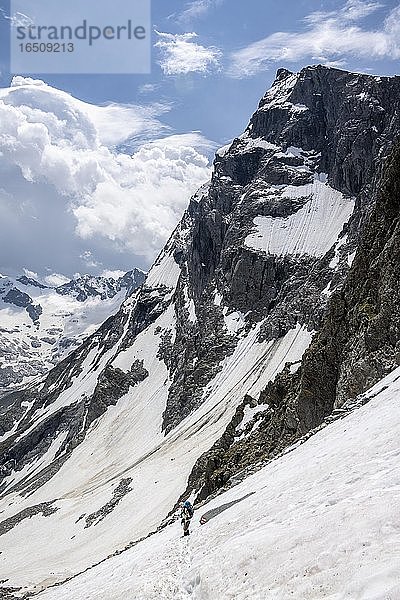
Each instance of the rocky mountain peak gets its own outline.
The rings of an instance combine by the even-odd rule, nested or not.
[[[391,326],[381,303],[388,296],[383,288],[374,296],[379,275],[387,266],[379,251],[387,243],[388,254],[398,227],[387,226],[389,215],[373,212],[382,198],[379,181],[385,158],[391,153],[400,128],[400,78],[380,78],[316,66],[294,73],[282,70],[261,101],[244,132],[216,154],[211,181],[200,188],[142,284],[109,319],[50,372],[41,383],[2,398],[2,459],[4,468],[0,491],[3,496],[8,541],[16,543],[21,520],[29,541],[50,528],[62,542],[72,576],[131,542],[131,533],[117,525],[138,516],[135,540],[155,530],[180,499],[191,496],[203,500],[232,481],[238,471],[269,459],[314,426],[349,394],[349,356],[357,360],[357,392],[363,389],[359,381],[371,363],[375,369],[369,383],[382,374],[376,364],[383,358],[376,346],[376,324],[392,335],[390,367],[398,354],[397,327]],[[75,296],[108,293],[108,281],[96,285],[87,277],[68,288]],[[42,581],[56,571],[60,558],[55,549],[41,547]],[[392,266],[384,281],[392,288],[398,271]],[[26,519],[44,506],[51,513],[44,518]],[[371,238],[364,237],[372,214],[376,221]],[[4,561],[15,574],[20,567],[6,555]],[[342,318],[345,305],[353,308],[351,321]],[[375,360],[363,362],[366,345]],[[396,212],[398,203],[387,201],[388,211]],[[373,241],[373,254],[364,251],[369,239]],[[377,266],[369,278],[368,258]],[[389,185],[388,194],[397,194],[397,186]],[[82,541],[91,553],[82,557]],[[150,507],[142,498],[155,497]],[[324,390],[323,398],[317,389],[320,382]]]
[[[285,68],[279,68],[276,73],[275,82],[278,82],[283,80],[292,75],[293,75],[293,72]]]
[[[400,77],[385,78],[349,72],[320,66],[308,67],[295,74],[286,73],[284,77],[279,77],[263,98],[247,129],[248,136],[253,139],[264,139],[270,143],[285,147],[292,146],[320,154],[319,163],[320,170],[329,174],[332,186],[349,195],[359,194],[371,177],[378,154],[397,133],[399,122],[399,105]],[[387,111],[388,98],[392,98],[395,106]]]
[[[43,284],[30,277],[28,277],[25,275],[18,278],[17,277],[17,282],[18,282],[26,286],[31,286],[36,287],[40,289],[47,289],[49,286]]]

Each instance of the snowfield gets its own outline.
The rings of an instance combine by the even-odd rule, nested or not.
[[[175,332],[175,313],[172,305],[134,339],[128,350],[118,351],[124,336],[95,363],[98,350],[94,347],[83,362],[82,370],[72,385],[53,403],[35,418],[35,423],[49,415],[54,409],[79,401],[82,395],[92,393],[99,374],[109,360],[114,367],[127,371],[136,359],[141,359],[150,375],[134,387],[92,425],[83,441],[51,479],[27,496],[12,487],[25,475],[37,475],[39,469],[52,461],[62,441],[58,438],[38,463],[32,462],[23,473],[14,471],[4,480],[6,486],[0,506],[2,524],[17,515],[17,523],[5,531],[0,530],[2,547],[7,550],[0,555],[0,579],[7,580],[7,587],[21,588],[20,597],[28,591],[37,593],[51,585],[69,578],[155,530],[171,510],[186,487],[188,477],[195,462],[221,436],[236,410],[238,400],[248,393],[257,397],[266,384],[284,368],[286,361],[298,362],[311,341],[311,333],[299,324],[279,340],[259,342],[258,335],[262,322],[240,334],[235,351],[221,362],[222,369],[204,389],[202,405],[165,436],[162,431],[162,418],[171,382],[166,365],[158,356],[159,330]],[[178,271],[172,279],[169,267],[171,259],[169,252],[164,252],[151,270],[145,286],[164,285],[172,294],[178,278]],[[104,509],[118,487],[128,478],[130,490],[104,519],[92,526],[87,525],[86,518]],[[50,503],[55,512],[45,517],[40,511],[31,516],[30,507]],[[123,305],[128,313],[133,310],[136,301],[133,296]]]
[[[286,186],[282,191],[282,198],[298,199],[307,198],[306,202],[302,208],[288,217],[280,218],[268,216],[255,218],[254,223],[256,230],[246,237],[245,242],[246,246],[280,256],[291,254],[296,255],[307,254],[313,256],[323,256],[335,244],[344,225],[349,219],[354,209],[354,199],[346,198],[338,191],[332,188],[316,175],[313,183],[301,186]],[[325,180],[321,173],[320,178]]]
[[[399,434],[400,430],[400,368],[369,391],[370,402],[346,417],[326,427],[302,444],[196,511],[190,538],[182,538],[179,524],[175,523],[118,556],[108,560],[59,587],[50,588],[37,596],[41,600],[187,600],[288,600],[398,600],[400,596],[400,523],[398,513],[400,494]],[[235,502],[201,527],[199,519],[206,511]]]

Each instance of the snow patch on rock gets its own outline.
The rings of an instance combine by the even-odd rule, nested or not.
[[[245,242],[246,246],[272,254],[282,256],[289,254],[294,255],[302,255],[323,256],[335,243],[344,225],[350,217],[354,209],[354,200],[345,197],[338,191],[323,183],[316,177],[313,183],[301,186],[286,186],[282,191],[282,196],[292,199],[308,198],[306,202],[297,212],[285,218],[265,216],[254,218],[256,230],[247,236]]]

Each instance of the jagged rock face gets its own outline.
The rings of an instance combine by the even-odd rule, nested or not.
[[[75,349],[111,314],[115,313],[124,299],[132,294],[143,282],[145,275],[142,271],[135,269],[116,279],[112,278],[85,276],[55,288],[46,286],[27,276],[22,276],[15,280],[4,276],[0,278],[0,395],[27,384],[35,377],[44,375],[70,352]]]
[[[49,286],[44,285],[32,278],[28,277],[24,275],[24,276],[19,277],[17,280],[18,282],[23,284],[24,285],[31,285],[40,289],[48,289]]]
[[[6,304],[10,304],[19,308],[24,308],[33,322],[34,323],[38,320],[43,311],[40,304],[34,305],[31,296],[15,287],[6,277],[4,282],[0,280],[0,294],[2,301]]]
[[[216,325],[213,297],[217,295],[228,311],[246,314],[246,323],[262,321],[259,340],[272,340],[283,336],[298,323],[312,330],[319,329],[328,296],[322,293],[329,286],[329,293],[341,283],[347,268],[347,258],[355,247],[360,226],[371,202],[370,189],[378,156],[388,151],[389,142],[399,129],[399,106],[400,78],[377,78],[318,67],[303,70],[300,74],[281,72],[274,84],[261,101],[245,132],[228,147],[217,152],[211,184],[192,200],[186,218],[193,226],[188,248],[176,251],[182,271],[177,293],[183,298],[185,287],[191,290],[197,318],[195,323],[179,318],[175,345],[177,360],[172,366],[176,381],[171,390],[164,418],[164,427],[168,431],[198,405],[205,360],[205,379],[211,378],[221,361],[234,347],[226,338],[223,325]],[[210,352],[210,329],[213,329],[212,347],[218,351]],[[339,234],[343,239],[334,249]],[[186,352],[179,350],[183,343]],[[353,213],[352,197],[356,206]]]
[[[342,288],[333,296],[328,315],[323,327],[304,357],[300,393],[295,405],[299,416],[300,428],[306,430],[314,426],[335,406],[339,407],[349,398],[353,398],[370,387],[400,364],[400,299],[398,285],[400,274],[400,150],[398,146],[388,161],[379,186],[376,203],[365,232],[361,240],[351,269]],[[317,382],[315,376],[315,366],[325,376]]]
[[[382,148],[382,140],[391,140],[398,125],[398,79],[377,78],[318,67],[305,69],[299,75],[280,70],[274,84],[261,101],[245,132],[230,145],[217,153],[211,183],[200,190],[192,200],[180,226],[165,250],[179,269],[174,295],[175,329],[163,331],[159,355],[167,364],[172,381],[164,414],[163,428],[167,433],[201,404],[205,386],[220,371],[223,360],[235,351],[240,330],[246,332],[255,323],[260,323],[258,342],[282,338],[299,324],[311,330],[319,329],[330,291],[341,284],[348,267],[346,259],[357,240],[358,225],[362,221],[366,202],[364,194],[372,183],[373,164]],[[147,284],[138,299],[120,350],[128,348],[139,333],[162,314],[170,304],[170,287]],[[122,287],[138,283],[141,274],[135,270],[120,282],[96,281],[88,276],[56,288],[59,295],[72,294],[82,303],[89,295],[109,297]],[[354,213],[354,201],[345,194],[358,194]]]
[[[398,286],[400,275],[400,149],[398,145],[386,161],[384,169],[378,168],[376,175],[378,182],[373,209],[359,242],[355,258],[342,287],[332,295],[323,324],[304,354],[301,365],[293,374],[288,366],[261,393],[257,400],[245,396],[221,438],[199,460],[192,471],[184,497],[194,490],[198,491],[197,500],[201,501],[230,483],[238,473],[250,466],[275,456],[301,436],[320,425],[327,416],[374,385],[400,364],[400,298]],[[251,405],[256,407],[253,418],[245,422],[245,408]]]
[[[63,547],[70,574],[133,542],[127,527],[119,526],[135,519],[134,536],[136,540],[154,530],[173,508],[178,498],[198,491],[199,500],[214,492],[242,467],[277,452],[320,418],[313,413],[315,405],[323,415],[334,406],[335,394],[321,407],[317,395],[299,403],[300,396],[309,394],[308,382],[315,385],[328,374],[334,363],[320,360],[324,353],[323,343],[313,342],[300,369],[300,361],[315,331],[323,331],[329,318],[337,325],[340,314],[330,313],[341,292],[363,229],[376,199],[375,171],[388,152],[399,128],[399,78],[377,78],[314,66],[296,74],[280,71],[270,91],[264,96],[246,131],[229,146],[217,152],[212,178],[191,200],[186,213],[150,271],[144,283],[101,328],[53,370],[41,384],[1,399],[4,515],[6,522],[29,507],[42,506],[44,500],[58,510],[46,518]],[[332,385],[346,395],[346,369],[356,355],[351,342],[341,333],[349,359],[337,365]],[[44,581],[55,564],[50,549],[41,547],[41,577]],[[15,565],[7,564],[13,573],[10,584],[19,581]],[[91,548],[91,554],[80,555],[82,540]],[[34,524],[23,519],[28,538]],[[365,349],[357,342],[357,350],[360,362]],[[308,381],[306,362],[314,357]],[[93,526],[86,527],[82,515],[87,515]],[[42,520],[35,526],[47,530]],[[6,534],[13,540],[13,529]]]
[[[304,69],[299,76],[288,72],[281,73],[272,92],[267,92],[251,122],[251,137],[264,136],[268,130],[267,140],[277,144],[283,139],[286,144],[321,153],[320,170],[328,173],[331,185],[347,194],[358,195],[374,174],[376,160],[381,150],[396,137],[399,124],[398,105],[400,78],[384,78],[354,74],[339,70],[317,67],[312,69]],[[300,113],[293,118],[293,111]],[[282,88],[286,97],[282,98]]]

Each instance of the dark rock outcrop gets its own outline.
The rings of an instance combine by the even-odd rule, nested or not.
[[[133,490],[130,486],[132,478],[126,478],[121,480],[117,487],[114,489],[113,494],[111,500],[98,510],[92,513],[85,517],[85,528],[91,527],[92,525],[96,525],[100,522],[109,514],[110,514],[126,494]]]
[[[325,323],[306,354],[303,361],[300,391],[296,409],[299,417],[299,426],[302,431],[312,427],[334,407],[340,407],[346,399],[353,398],[366,390],[400,364],[400,299],[398,283],[400,276],[400,147],[397,147],[388,161],[380,181],[376,203],[365,232],[360,241],[353,264],[342,289],[333,296]]]
[[[228,484],[241,472],[250,466],[261,465],[265,460],[273,458],[305,434],[321,425],[331,414],[339,413],[341,407],[367,390],[400,364],[400,296],[398,286],[400,275],[400,146],[396,146],[387,161],[384,169],[377,167],[377,187],[373,209],[359,242],[356,256],[342,287],[332,295],[322,326],[304,355],[299,369],[291,374],[290,364],[262,391],[256,405],[265,407],[253,432],[253,421],[246,436],[236,430],[243,417],[244,408],[249,402],[248,398],[244,399],[222,437],[197,462],[191,474],[184,497],[194,490],[198,491],[196,502],[202,501]]]
[[[7,293],[3,297],[4,302],[21,308],[25,308],[28,314],[34,323],[39,318],[43,311],[41,305],[34,305],[31,297],[27,294],[12,286]]]
[[[38,505],[32,506],[25,509],[15,515],[4,521],[0,522],[0,536],[6,533],[25,519],[30,518],[36,515],[40,514],[45,517],[51,515],[59,509],[53,506],[55,501],[51,502],[45,502]]]
[[[210,185],[200,190],[192,200],[182,223],[182,228],[191,228],[187,244],[180,245],[173,236],[176,260],[182,269],[177,291],[177,336],[169,354],[169,365],[173,380],[164,416],[164,428],[167,432],[199,405],[204,386],[218,371],[222,359],[234,351],[235,343],[227,339],[221,311],[213,302],[216,293],[220,295],[220,306],[226,307],[227,312],[238,311],[246,315],[246,325],[263,320],[259,339],[275,339],[284,335],[298,323],[312,330],[319,330],[325,313],[327,296],[322,293],[330,284],[331,291],[340,286],[348,270],[347,256],[356,249],[358,237],[372,207],[376,167],[388,153],[400,127],[400,78],[378,78],[319,66],[305,68],[298,74],[280,70],[274,84],[261,101],[244,134],[216,156]],[[341,236],[342,240],[335,269],[330,268],[334,248],[322,256],[300,253],[272,254],[246,246],[246,237],[254,228],[254,217],[285,218],[298,212],[309,200],[308,196],[286,197],[279,186],[303,186],[314,181],[315,175],[325,173],[330,186],[344,195],[354,197],[355,209]],[[183,316],[182,301],[185,292],[193,303],[197,322],[192,322]],[[214,350],[210,351],[210,330]],[[329,222],[321,225],[329,230]]]
[[[18,278],[17,277],[17,281],[27,286],[31,285],[32,286],[41,289],[48,289],[49,286],[44,285],[32,278],[25,275]]]

